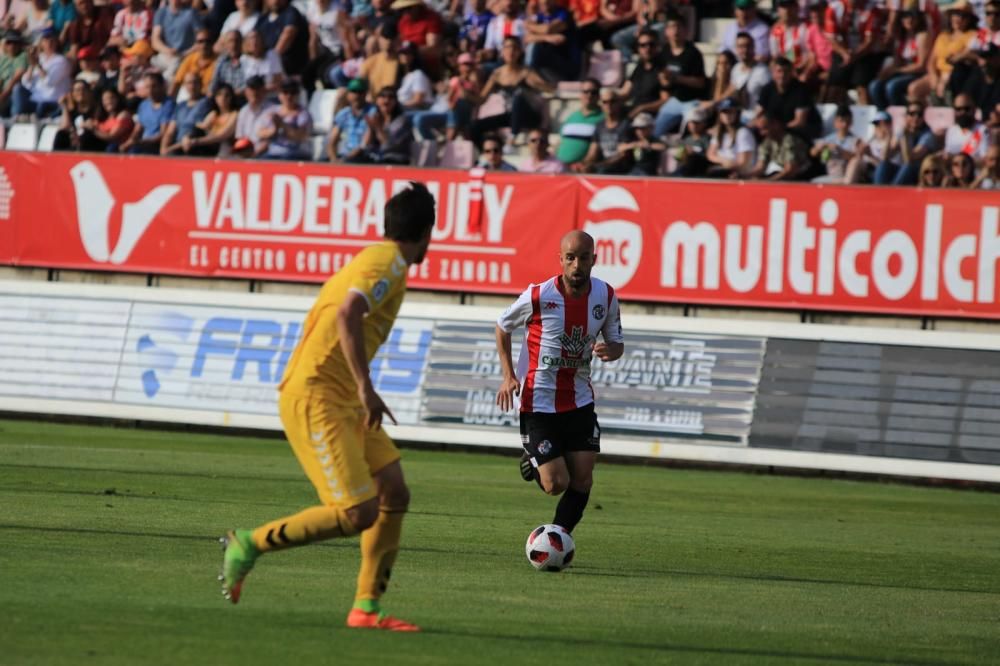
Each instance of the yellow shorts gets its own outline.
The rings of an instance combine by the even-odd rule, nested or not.
[[[356,408],[339,408],[316,396],[304,397],[282,393],[279,399],[279,413],[285,432],[295,454],[324,504],[344,508],[352,507],[376,497],[377,493],[372,475],[400,458],[399,451],[390,437],[382,430],[372,431],[365,428],[362,411]]]

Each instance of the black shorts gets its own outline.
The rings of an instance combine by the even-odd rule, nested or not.
[[[563,456],[566,452],[583,451],[600,452],[600,427],[592,403],[570,411],[558,413],[524,412],[520,413],[520,428],[522,445],[536,467]]]

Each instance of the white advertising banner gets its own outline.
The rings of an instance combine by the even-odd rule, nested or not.
[[[1000,419],[1000,410],[988,411],[988,395],[966,391],[961,400],[986,403],[975,413],[966,409],[962,423],[948,431],[922,433],[923,441],[901,442],[895,435],[870,444],[841,427],[816,431],[816,405],[841,389],[815,380],[829,362],[820,352],[827,341],[851,343],[861,356],[884,359],[879,366],[852,360],[843,388],[872,385],[868,420],[890,419],[879,432],[920,431],[923,421],[899,422],[902,406],[886,403],[877,387],[911,371],[911,362],[936,348],[949,349],[934,376],[949,370],[990,378],[1000,375],[1000,342],[992,336],[717,320],[624,316],[627,354],[614,364],[595,363],[592,377],[602,429],[603,454],[1000,482],[1000,470],[989,442],[975,441],[975,457],[959,455],[972,445],[949,443],[956,432],[967,439]],[[300,336],[311,298],[36,282],[0,282],[0,411],[125,419],[278,430],[276,387]],[[519,449],[517,414],[499,412],[493,400],[500,376],[493,340],[494,309],[408,303],[371,365],[372,380],[400,423],[386,428],[398,440]],[[908,396],[913,414],[931,414],[941,410],[939,392]]]

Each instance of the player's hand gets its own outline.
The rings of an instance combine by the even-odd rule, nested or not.
[[[519,396],[520,390],[520,383],[514,376],[503,380],[500,388],[497,393],[496,403],[504,412],[508,411],[514,407],[514,400],[515,396]]]
[[[593,354],[603,362],[608,362],[611,358],[608,348],[607,344],[604,342],[599,342],[594,345]]]
[[[360,396],[363,408],[365,412],[365,424],[367,429],[374,430],[380,430],[384,413],[394,425],[398,425],[397,421],[392,413],[381,398],[373,388],[369,387],[361,391]]]

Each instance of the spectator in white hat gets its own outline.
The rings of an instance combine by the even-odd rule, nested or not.
[[[653,134],[654,119],[650,113],[641,113],[632,120],[632,127],[635,138],[620,145],[619,150],[631,155],[632,166],[630,175],[653,176],[657,174],[662,160],[662,154],[666,147],[663,143],[654,139]]]

